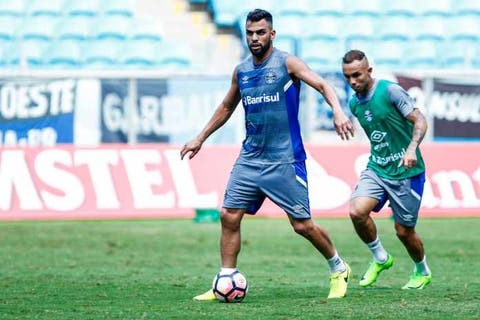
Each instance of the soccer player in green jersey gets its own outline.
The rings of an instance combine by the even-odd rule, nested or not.
[[[425,182],[425,166],[419,147],[427,129],[427,123],[425,117],[415,105],[413,99],[399,85],[389,81],[372,78],[372,69],[365,54],[358,50],[350,50],[343,56],[342,70],[345,78],[355,92],[350,101],[350,109],[359,122],[369,139],[371,148],[367,168],[362,172],[350,202],[350,216],[357,234],[370,250],[374,259],[360,281],[360,286],[365,287],[372,285],[382,271],[390,268],[393,264],[393,258],[384,248],[378,236],[376,226],[370,214],[380,210],[388,199],[392,208],[396,235],[405,247],[415,264],[413,274],[403,289],[422,289],[431,282],[431,272],[427,264],[422,240],[415,230]]]

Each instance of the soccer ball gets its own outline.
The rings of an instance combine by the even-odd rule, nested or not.
[[[219,273],[214,277],[212,287],[215,295],[218,300],[222,302],[240,302],[244,299],[246,295],[248,290],[248,286],[246,278],[240,271],[236,270],[230,273]]]

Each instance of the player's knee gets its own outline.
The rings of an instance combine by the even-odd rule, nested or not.
[[[350,217],[353,222],[357,222],[360,223],[366,220],[368,216],[358,210],[357,210],[354,208],[350,207],[349,214]]]
[[[304,222],[303,221],[301,222],[297,222],[293,224],[293,228],[296,233],[305,237],[308,237],[313,230],[313,224]]]
[[[408,241],[415,233],[414,229],[401,226],[397,227],[396,228],[396,234],[398,238],[399,239],[403,242]]]
[[[239,214],[232,213],[223,208],[220,212],[220,218],[222,226],[225,228],[234,230],[239,228],[241,219]]]

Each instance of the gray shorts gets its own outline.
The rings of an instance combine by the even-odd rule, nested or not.
[[[372,170],[368,168],[361,173],[359,181],[351,197],[352,199],[358,197],[369,197],[377,199],[380,203],[372,210],[378,212],[385,204],[388,199],[393,212],[395,221],[402,225],[412,227],[416,225],[417,220],[423,194],[425,179],[425,172],[411,178],[397,180],[393,180],[380,177]]]
[[[307,219],[311,217],[309,203],[307,177],[305,162],[296,162],[298,163],[280,164],[242,164],[236,163],[232,169],[225,193],[223,207],[235,209],[245,209],[247,213],[254,214],[258,211],[265,199],[267,197],[281,208],[294,219]]]

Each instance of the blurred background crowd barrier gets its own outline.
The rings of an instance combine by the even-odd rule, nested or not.
[[[239,106],[230,121],[207,140],[208,147],[226,152],[213,156],[207,151],[207,157],[181,164],[176,171],[163,165],[177,162],[178,148],[200,131],[226,93],[234,66],[248,54],[244,36],[245,14],[258,6],[272,11],[277,34],[274,46],[300,56],[334,86],[344,109],[349,114],[347,103],[352,93],[341,74],[341,57],[346,50],[356,48],[365,51],[371,60],[375,76],[396,81],[410,93],[429,121],[429,130],[422,146],[430,159],[428,166],[437,169],[429,176],[433,199],[443,199],[435,205],[426,200],[426,206],[439,214],[472,214],[480,205],[480,0],[407,0],[392,2],[376,0],[299,0],[294,2],[265,0],[258,1],[210,0],[82,0],[0,0],[0,169],[0,218],[36,218],[114,216],[191,216],[194,209],[219,207],[225,177],[244,137],[243,108]],[[304,138],[321,169],[338,176],[347,171],[346,184],[337,184],[339,194],[350,190],[357,173],[352,167],[366,150],[366,139],[358,125],[354,141],[340,142],[333,129],[331,111],[319,93],[305,87],[302,93],[301,120]],[[141,174],[147,184],[139,188],[155,199],[151,208],[136,207],[135,195],[106,184],[106,194],[95,194],[102,182],[86,173],[84,166],[88,163],[84,150],[91,150],[89,155],[106,156],[105,166],[142,173],[143,167],[152,165],[159,170],[152,176]],[[216,192],[206,203],[182,202],[182,194],[192,195],[192,188],[206,184],[205,193]],[[341,201],[327,208],[313,208],[316,215],[337,215],[345,210]],[[54,176],[58,173],[74,186],[66,188],[48,179],[42,168]],[[330,168],[328,160],[336,165],[345,147],[357,152],[344,158],[352,163]],[[165,178],[173,176],[169,186],[173,198],[152,196],[165,187]],[[146,163],[131,150],[144,151],[160,162]],[[101,204],[103,196],[117,204],[105,211]],[[334,199],[333,195],[323,198],[319,188],[315,193],[316,199]],[[215,186],[208,186],[212,176],[220,176]],[[99,168],[103,172],[115,177],[121,173]],[[132,176],[127,174],[121,182],[130,185]],[[165,149],[169,157],[153,151]],[[181,174],[193,170],[190,178]],[[37,200],[25,200],[25,193]],[[65,207],[62,203],[70,201],[77,199]],[[203,171],[191,168],[201,165]]]

